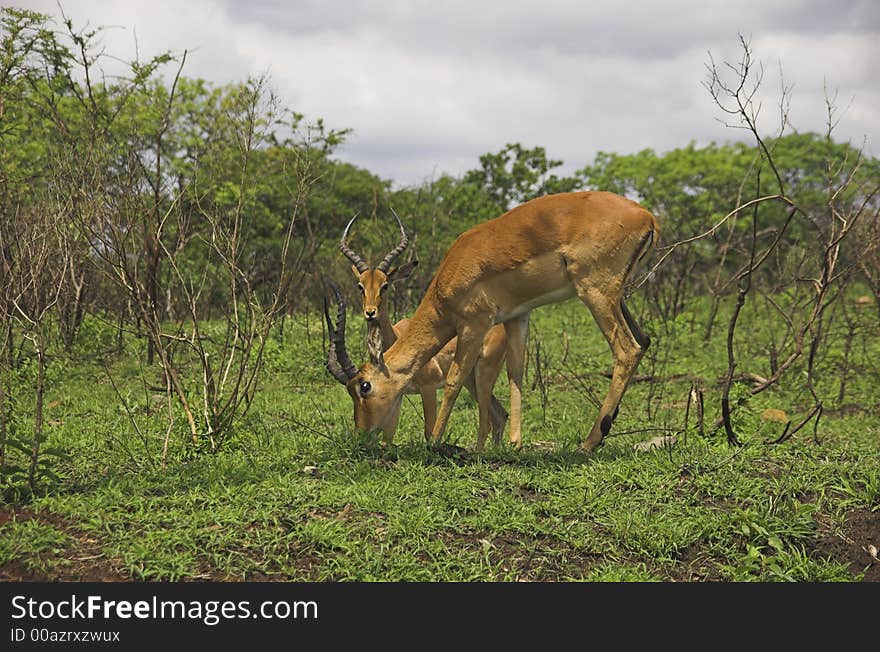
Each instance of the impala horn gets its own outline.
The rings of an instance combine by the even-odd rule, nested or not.
[[[392,207],[391,210],[399,226],[401,234],[401,240],[397,247],[392,250],[382,261],[377,268],[380,271],[387,274],[391,265],[398,256],[404,251],[408,244],[409,240],[404,227],[399,217]]]
[[[341,383],[345,385],[358,373],[347,352],[345,342],[345,306],[340,289],[332,280],[324,275],[324,281],[333,291],[337,306],[337,323],[335,327],[330,316],[326,295],[324,299],[323,304],[325,318],[327,323],[330,340],[325,366],[332,376]]]
[[[354,265],[360,274],[370,269],[367,263],[347,245],[346,241],[348,237],[349,231],[352,225],[359,215],[355,213],[355,216],[349,221],[344,230],[339,246],[340,250]]]

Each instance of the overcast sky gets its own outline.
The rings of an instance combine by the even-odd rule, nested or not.
[[[309,0],[62,0],[61,5],[76,26],[114,26],[103,38],[109,52],[129,57],[137,41],[142,58],[163,50],[190,50],[184,74],[223,83],[267,72],[286,105],[312,118],[323,117],[329,127],[354,129],[338,156],[402,185],[418,183],[442,172],[457,174],[477,166],[479,154],[500,149],[508,142],[545,146],[550,157],[564,160],[566,173],[590,163],[598,150],[631,153],[647,148],[663,151],[695,141],[700,144],[743,137],[716,121],[722,116],[703,87],[710,52],[716,61],[740,59],[738,32],[749,38],[755,56],[765,67],[762,122],[768,134],[778,126],[779,68],[792,91],[790,120],[797,131],[825,131],[824,87],[837,94],[841,116],[836,138],[858,146],[867,138],[869,152],[880,155],[880,0],[714,0],[648,1],[384,0],[355,1]],[[55,0],[0,0],[0,4],[24,7],[59,16]]]

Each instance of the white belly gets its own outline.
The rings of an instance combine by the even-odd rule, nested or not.
[[[509,309],[500,311],[495,318],[495,324],[506,322],[521,316],[540,306],[552,303],[557,303],[565,301],[575,296],[576,292],[573,286],[569,284],[564,287],[536,297],[530,300]]]

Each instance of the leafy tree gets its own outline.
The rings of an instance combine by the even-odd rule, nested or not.
[[[524,148],[520,143],[509,143],[497,153],[488,153],[480,156],[480,168],[467,172],[464,178],[465,183],[472,184],[485,190],[499,208],[498,213],[508,210],[513,206],[542,195],[574,190],[580,184],[577,178],[559,177],[550,171],[564,164],[561,160],[548,159],[544,147]]]

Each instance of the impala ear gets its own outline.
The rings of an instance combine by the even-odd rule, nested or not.
[[[384,361],[383,352],[383,341],[381,333],[381,329],[377,325],[371,324],[368,329],[367,338],[367,344],[370,360],[372,364],[379,368],[382,373],[388,376],[389,372]]]
[[[414,260],[401,265],[390,272],[387,277],[387,281],[391,283],[407,279],[419,264],[419,260]]]

